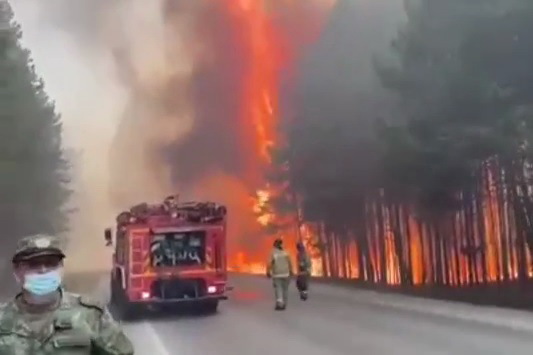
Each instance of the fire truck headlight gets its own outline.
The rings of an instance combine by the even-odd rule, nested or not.
[[[207,292],[210,294],[216,293],[217,291],[217,287],[215,286],[210,286],[207,288]]]
[[[149,299],[151,295],[150,294],[149,292],[142,292],[141,294],[141,298],[144,299]]]

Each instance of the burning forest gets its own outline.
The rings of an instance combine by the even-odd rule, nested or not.
[[[162,71],[148,76],[145,67],[131,63],[131,48],[121,48],[117,60],[121,69],[130,68],[131,114],[124,116],[114,146],[130,145],[138,152],[133,159],[115,165],[119,170],[150,171],[152,183],[190,195],[220,198],[231,207],[232,263],[234,270],[262,273],[273,235],[283,237],[290,249],[296,240],[303,239],[313,252],[314,275],[357,279],[375,283],[461,285],[527,279],[531,274],[531,206],[528,104],[522,73],[504,69],[506,61],[513,60],[519,69],[529,61],[529,53],[511,56],[527,44],[516,42],[516,48],[506,48],[506,34],[529,31],[525,22],[514,21],[512,31],[504,11],[519,16],[520,5],[510,5],[505,9],[479,9],[474,5],[460,5],[460,0],[448,5],[413,4],[316,1],[228,1],[164,2],[162,13]],[[499,53],[490,43],[495,31],[486,25],[492,20],[501,27]],[[118,200],[131,197],[131,186],[113,186]],[[490,54],[494,60],[480,65],[475,59]],[[422,19],[438,15],[439,21],[429,24]],[[176,62],[187,62],[184,70],[176,70]]]
[[[183,198],[222,199],[231,211],[230,229],[233,267],[245,270],[262,270],[270,248],[270,234],[263,229],[268,223],[268,214],[261,209],[272,195],[264,174],[271,163],[271,151],[281,140],[282,88],[290,89],[295,64],[305,48],[319,37],[321,28],[334,4],[330,1],[237,1],[233,0],[184,2],[162,1],[159,52],[151,64],[141,59],[144,43],[137,46],[119,38],[114,51],[119,73],[130,90],[130,104],[114,139],[112,166],[113,174],[119,182],[112,184],[111,189],[117,204],[126,204],[143,195],[159,196],[163,191],[178,190]],[[123,185],[121,171],[133,171],[137,181],[130,185]],[[123,160],[125,150],[132,152],[130,159]],[[157,186],[148,192],[142,185]]]
[[[230,210],[230,264],[234,270],[262,273],[274,236],[283,237],[290,250],[301,238],[312,252],[314,274],[391,285],[464,285],[524,281],[533,276],[533,202],[531,174],[531,57],[533,49],[526,39],[533,23],[533,6],[526,0],[515,0],[484,6],[464,0],[434,1],[297,0],[93,1],[79,1],[68,17],[52,19],[64,32],[73,35],[81,58],[103,68],[98,75],[117,82],[124,94],[108,160],[110,205],[117,209],[140,200],[157,200],[176,191],[184,198],[221,200]],[[54,14],[72,2],[53,0]]]
[[[483,7],[459,1],[438,4],[422,1],[406,3],[407,20],[393,40],[391,49],[395,59],[374,58],[374,67],[381,86],[357,93],[340,75],[320,78],[321,90],[302,90],[303,96],[296,121],[288,127],[288,144],[278,151],[277,181],[285,181],[285,189],[279,196],[282,206],[290,194],[296,210],[301,213],[297,223],[308,227],[310,242],[318,251],[321,273],[326,276],[355,278],[374,283],[417,285],[422,284],[450,285],[454,286],[528,279],[531,275],[531,184],[530,163],[531,115],[527,85],[523,80],[531,74],[526,64],[531,54],[531,45],[519,40],[530,26],[531,7],[519,2],[505,6]],[[345,62],[341,54],[335,59],[335,51],[326,37],[323,45],[316,48],[313,72],[333,72]],[[346,17],[345,28],[332,26],[328,35],[337,35],[339,43],[348,26]],[[349,5],[344,4],[344,14],[349,12]],[[329,65],[319,61],[327,56]],[[325,96],[324,92],[338,94]]]

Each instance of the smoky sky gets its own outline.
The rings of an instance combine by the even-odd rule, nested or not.
[[[247,150],[254,148],[244,146],[246,132],[251,132],[250,120],[243,119],[242,108],[243,86],[246,69],[250,64],[246,46],[245,35],[225,8],[221,2],[204,7],[197,15],[196,37],[211,53],[210,60],[197,66],[191,82],[190,93],[194,108],[194,120],[192,132],[186,137],[162,149],[167,163],[173,166],[172,175],[174,182],[188,183],[202,175],[207,174],[213,170],[218,170],[238,177],[244,173]],[[181,10],[175,5],[167,9],[166,19],[172,21],[172,12]],[[169,92],[174,92],[170,85]]]
[[[373,58],[387,53],[391,41],[396,33],[401,22],[405,18],[403,10],[403,0],[383,1],[374,1],[355,0],[351,1],[340,1],[332,13],[319,41],[310,48],[299,64],[298,89],[303,98],[312,101],[318,99],[335,101],[339,96],[350,96],[354,98],[357,94],[365,91],[369,92],[375,89],[378,84],[373,65]]]
[[[232,176],[243,177],[250,171],[250,164],[257,152],[256,131],[249,105],[245,102],[247,94],[248,77],[253,65],[253,42],[249,27],[244,20],[232,11],[228,1],[200,1],[201,5],[196,7],[192,13],[195,19],[190,40],[207,49],[207,58],[197,58],[190,82],[184,84],[182,80],[167,79],[161,94],[166,116],[171,118],[179,116],[180,108],[173,96],[186,85],[187,95],[192,102],[194,119],[191,132],[185,137],[179,137],[174,142],[162,144],[155,153],[171,168],[172,179],[174,184],[186,185],[215,172],[221,172]],[[278,43],[274,45],[284,56],[283,64],[275,75],[284,77],[280,84],[290,85],[292,59],[302,50],[303,46],[317,31],[319,12],[308,4],[313,2],[299,2],[294,6],[278,5],[272,0],[268,14],[271,30]],[[177,1],[167,1],[163,9],[167,28],[174,28],[173,24],[183,20],[182,13],[192,10],[189,3]]]
[[[70,0],[47,0],[46,5],[41,12],[39,18],[42,25],[53,26],[56,30],[72,35],[80,45],[88,49],[102,46],[102,39],[99,32],[102,24],[102,20],[110,10],[114,4],[118,3],[119,0],[78,0],[74,1]]]
[[[335,155],[335,160],[369,162],[365,164],[339,164],[324,162],[336,174],[348,175],[344,180],[363,187],[368,183],[369,172],[362,170],[375,165],[376,161],[373,141],[375,137],[373,129],[377,119],[387,115],[389,96],[381,87],[374,66],[374,58],[381,58],[389,53],[391,41],[397,32],[400,24],[405,17],[401,0],[389,1],[354,1],[339,1],[324,27],[319,40],[312,44],[298,62],[292,91],[290,97],[286,94],[283,102],[284,110],[290,112],[291,121],[289,125],[293,151],[300,157],[298,166],[293,166],[293,172],[298,176],[299,165],[306,166],[316,164]],[[328,139],[328,133],[335,136]]]
[[[184,90],[193,107],[193,118],[192,128],[185,137],[181,136],[174,141],[160,144],[152,153],[155,159],[170,167],[172,183],[181,186],[191,184],[215,172],[219,172],[242,178],[249,171],[250,156],[257,153],[255,130],[253,120],[245,110],[243,99],[246,95],[246,75],[253,64],[248,30],[230,10],[226,1],[199,1],[203,5],[193,10],[194,22],[189,40],[207,49],[207,57],[196,61],[192,75],[186,84],[180,79],[167,78],[159,94],[162,107],[166,112],[165,119],[174,119],[182,110],[178,93]],[[331,13],[318,13],[316,6],[307,6],[301,1],[297,7],[274,6],[269,13],[270,18],[286,52],[286,58],[279,74],[280,111],[276,120],[282,121],[297,114],[307,119],[328,119],[328,114],[346,117],[357,113],[353,98],[363,91],[370,91],[376,84],[372,63],[372,56],[381,50],[385,50],[393,36],[403,15],[402,1],[346,1],[340,0]],[[168,27],[182,19],[181,14],[191,8],[185,1],[167,0],[162,10]],[[156,125],[158,117],[150,118]],[[125,116],[125,121],[134,119]]]
[[[156,125],[160,119],[170,120],[183,113],[185,104],[193,104],[193,129],[184,137],[148,148],[154,159],[170,166],[173,183],[190,183],[215,171],[242,177],[249,168],[250,155],[256,150],[255,131],[252,120],[243,110],[243,99],[246,93],[246,76],[252,63],[248,30],[230,10],[229,1],[198,0],[194,2],[180,0],[163,0],[162,15],[171,30],[173,22],[182,21],[184,12],[196,17],[188,38],[191,46],[199,45],[208,49],[207,57],[194,64],[194,71],[186,84],[181,78],[169,76],[155,93],[134,87],[130,107],[118,125],[119,130],[140,116],[132,113],[138,101],[149,100],[156,102],[165,117],[145,117]],[[320,0],[284,2],[270,1],[269,15],[278,36],[282,38],[288,57],[281,69],[279,85],[281,111],[276,114],[281,121],[298,114],[305,119],[325,119],[342,110],[348,116],[355,111],[353,98],[363,91],[370,91],[376,84],[371,57],[379,51],[385,51],[403,16],[402,0],[339,0],[331,12],[319,6]],[[135,69],[128,58],[128,42],[122,47],[106,39],[106,31],[115,27],[109,25],[102,31],[102,24],[113,20],[113,14],[124,2],[117,0],[93,0],[89,1],[49,0],[41,18],[43,22],[73,36],[82,50],[113,54],[116,60],[116,80],[131,88],[137,85]],[[127,140],[129,133],[122,134],[118,132],[115,141]]]

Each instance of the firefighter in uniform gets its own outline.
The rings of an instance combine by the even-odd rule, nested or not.
[[[63,262],[64,256],[57,238],[45,235],[33,235],[20,240],[17,250],[12,260],[15,277],[22,290],[16,297],[0,308],[0,355],[52,355],[56,354],[103,355],[134,355],[133,346],[104,305],[86,297],[64,291],[62,287]]]
[[[267,276],[273,278],[273,287],[274,287],[276,303],[275,308],[277,310],[283,310],[286,308],[288,299],[288,291],[290,280],[293,275],[292,263],[289,255],[283,248],[283,243],[281,239],[276,239],[274,242],[274,247],[271,254],[269,262],[267,264]]]
[[[309,281],[311,273],[311,262],[308,254],[303,243],[299,241],[296,246],[297,248],[297,276],[296,285],[299,292],[301,300],[307,300],[308,296]]]

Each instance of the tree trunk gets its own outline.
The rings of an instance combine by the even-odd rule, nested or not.
[[[318,229],[319,229],[320,241],[321,249],[323,277],[329,277],[328,259],[327,246],[327,241],[324,230],[325,228],[323,223],[319,223]]]
[[[521,284],[525,284],[528,277],[528,268],[525,248],[526,246],[526,236],[530,227],[528,219],[528,213],[525,198],[524,194],[527,194],[527,189],[524,188],[523,171],[523,165],[514,163],[507,164],[508,178],[508,190],[510,193],[510,198],[513,208],[516,226],[516,239],[515,246],[517,249],[517,258],[518,278]],[[520,191],[521,196],[518,195],[518,191]]]
[[[428,233],[424,233],[427,231],[421,221],[417,221],[418,227],[420,231],[420,238],[422,254],[422,279],[424,284],[427,284],[430,277],[429,273],[427,260],[430,255],[431,257],[430,246],[429,248],[430,237]]]
[[[501,270],[503,281],[508,281],[512,279],[509,271],[510,259],[510,254],[509,241],[510,235],[507,223],[507,213],[509,202],[507,196],[504,191],[505,183],[504,171],[498,160],[495,170],[495,182],[497,191],[499,222],[499,227],[501,238],[500,237],[501,260],[502,268]]]
[[[326,231],[327,243],[328,257],[328,261],[330,273],[330,277],[337,278],[338,276],[338,269],[336,264],[335,251],[335,238],[333,232],[332,234],[331,228],[327,228]]]
[[[434,278],[436,285],[440,286],[444,285],[443,271],[442,248],[442,232],[439,222],[433,225],[434,248],[435,266],[436,266],[435,271],[436,274]]]
[[[486,232],[484,220],[483,201],[483,195],[480,186],[476,191],[475,197],[476,209],[476,216],[478,236],[476,243],[476,250],[479,252],[475,254],[480,258],[481,272],[480,279],[481,283],[486,283],[488,279],[487,274],[486,247]],[[482,180],[483,176],[480,177]]]
[[[387,262],[386,258],[385,235],[385,223],[383,213],[383,209],[384,207],[382,201],[381,194],[379,194],[376,204],[377,222],[377,226],[378,228],[376,237],[377,247],[377,253],[380,260],[380,283],[387,284]]]
[[[455,286],[462,286],[462,279],[460,257],[460,241],[458,228],[459,228],[458,224],[462,223],[461,212],[457,218],[460,219],[453,224],[452,246],[453,250],[453,260],[455,275]]]
[[[402,214],[402,219],[405,226],[406,248],[407,256],[406,254],[407,259],[406,264],[406,271],[408,275],[407,281],[407,285],[411,286],[414,285],[413,265],[412,260],[413,255],[412,252],[413,243],[412,232],[410,227],[409,218],[409,213],[406,207],[401,208]]]
[[[392,228],[396,255],[398,260],[398,264],[399,272],[401,283],[403,285],[409,284],[408,269],[404,255],[404,251],[402,227],[401,222],[400,210],[399,206],[395,204],[391,204],[389,208],[391,216],[391,226]],[[408,247],[409,250],[409,244]]]
[[[465,248],[463,248],[463,253],[466,257],[468,261],[469,284],[478,284],[478,279],[476,255],[471,251],[475,249],[475,241],[473,223],[474,216],[473,211],[473,195],[469,192],[465,197]]]
[[[449,238],[450,236],[448,232],[448,228],[447,224],[441,226],[443,230],[441,234],[442,255],[443,269],[443,280],[445,285],[451,285],[451,276],[450,278],[451,270],[451,266],[449,254]]]
[[[374,282],[374,269],[372,264],[369,244],[368,237],[366,230],[366,226],[359,226],[360,230],[358,234],[358,248],[359,255],[358,259],[360,271],[361,278],[364,279],[365,274],[366,276],[365,282],[366,281]]]

